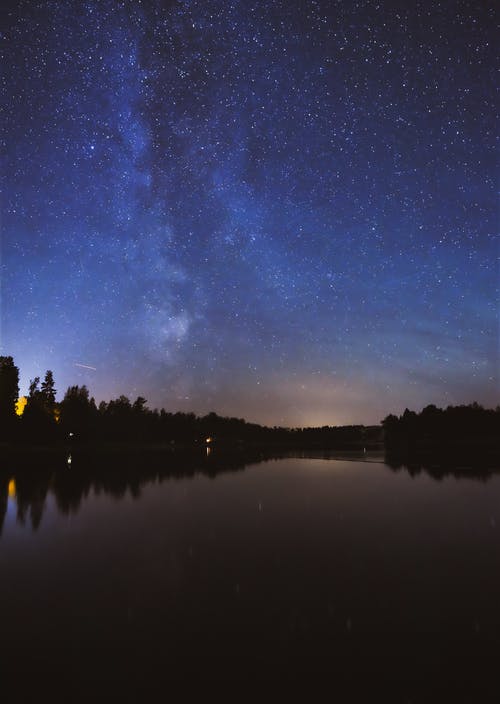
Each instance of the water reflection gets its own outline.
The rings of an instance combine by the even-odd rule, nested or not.
[[[396,472],[407,472],[409,476],[416,477],[423,473],[438,481],[450,476],[456,479],[470,479],[485,482],[500,473],[500,461],[494,458],[465,455],[458,457],[444,455],[423,457],[415,456],[399,456],[395,454],[386,453],[384,457],[384,463],[392,470]]]
[[[52,701],[53,684],[67,678],[69,702],[77,689],[82,701],[125,701],[164,701],[173,681],[259,681],[274,676],[283,687],[302,677],[308,687],[320,677],[338,701],[383,701],[414,702],[457,701],[449,689],[456,679],[459,694],[466,678],[475,693],[468,701],[488,701],[483,690],[495,678],[500,626],[498,541],[500,482],[433,481],[420,463],[405,469],[362,460],[333,462],[305,458],[256,464],[268,455],[222,455],[215,446],[208,458],[204,445],[197,455],[146,453],[122,456],[73,454],[71,469],[64,454],[4,466],[0,478],[0,505],[8,517],[0,547],[0,604],[4,605],[0,646],[0,679],[24,683],[27,671],[40,696],[32,701]],[[32,533],[15,524],[16,517],[37,530]],[[352,688],[359,685],[362,696],[352,697]],[[49,684],[38,685],[44,675]]]
[[[384,462],[393,472],[406,472],[412,479],[424,473],[438,481],[450,475],[457,479],[471,479],[485,482],[500,472],[500,468],[479,463],[458,465],[454,459],[427,460],[402,458],[392,455],[349,453],[341,454],[326,450],[283,452],[248,451],[227,453],[214,451],[211,446],[197,452],[123,452],[33,455],[15,458],[16,471],[12,470],[13,458],[6,460],[0,474],[0,536],[10,500],[20,525],[30,524],[33,530],[37,530],[42,520],[48,496],[52,496],[59,512],[64,515],[75,515],[88,495],[108,495],[118,500],[128,496],[138,500],[143,488],[148,484],[203,475],[213,478],[222,473],[242,471],[249,465],[273,459],[292,457],[307,459],[323,459],[371,462]]]
[[[248,465],[278,456],[260,452],[240,454],[236,453],[214,455],[211,448],[194,453],[136,452],[122,452],[90,454],[86,453],[64,455],[54,454],[16,458],[17,471],[8,473],[4,469],[0,474],[0,536],[7,511],[9,497],[15,504],[17,521],[23,525],[29,522],[34,531],[38,528],[42,519],[47,497],[51,495],[59,512],[64,515],[77,514],[83,501],[91,494],[97,495],[104,494],[119,500],[127,496],[138,499],[144,486],[173,479],[192,478],[198,475],[204,475],[214,479],[220,473],[241,471]]]

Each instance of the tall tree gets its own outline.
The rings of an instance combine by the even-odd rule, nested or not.
[[[43,398],[44,403],[49,410],[52,412],[55,406],[55,401],[56,393],[54,380],[53,376],[53,372],[51,370],[47,370],[44,380],[41,385],[41,391]]]
[[[0,417],[14,416],[16,404],[19,394],[19,370],[14,364],[14,359],[10,356],[0,356]]]
[[[47,372],[44,381],[40,387],[40,379],[38,376],[30,380],[28,397],[26,406],[21,419],[24,437],[29,441],[40,443],[52,442],[56,434],[56,421],[54,416],[55,400],[55,391],[53,387],[53,380],[51,372]]]
[[[4,438],[8,438],[16,422],[16,405],[19,394],[19,369],[15,365],[12,356],[0,356],[0,437]]]
[[[39,384],[40,386],[40,377],[36,376],[34,379],[30,380],[29,387],[29,391],[28,402],[32,402],[39,397],[40,391]]]
[[[98,412],[93,398],[89,399],[89,391],[85,385],[81,386],[69,386],[60,405],[60,421],[64,434],[74,433],[76,439],[87,439],[95,429]]]

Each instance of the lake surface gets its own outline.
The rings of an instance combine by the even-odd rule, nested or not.
[[[435,477],[426,472],[395,471],[383,463],[309,458],[286,458],[244,465],[210,458],[210,468],[170,458],[159,472],[147,457],[136,467],[108,458],[102,468],[73,462],[61,469],[49,466],[16,472],[0,465],[0,642],[0,685],[18,695],[37,690],[39,702],[58,688],[69,693],[66,702],[116,695],[117,700],[162,701],[174,682],[251,683],[275,680],[285,689],[297,682],[326,683],[339,701],[458,701],[499,701],[500,607],[500,475],[479,478]]]

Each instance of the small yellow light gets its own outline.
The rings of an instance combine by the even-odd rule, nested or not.
[[[26,406],[27,402],[27,397],[24,396],[20,397],[16,403],[15,409],[16,413],[18,416],[22,416]]]
[[[206,439],[206,443],[207,445],[211,443],[212,443],[212,437],[207,437]]]

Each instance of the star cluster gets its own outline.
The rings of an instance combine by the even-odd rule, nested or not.
[[[428,403],[499,403],[498,255],[495,190],[494,5],[463,0],[403,2],[259,0],[254,2],[210,0],[47,2],[20,0],[2,4],[3,92],[3,149],[1,353],[13,355],[22,372],[23,391],[32,377],[52,368],[60,391],[70,384],[86,382],[97,399],[125,394],[146,396],[151,407],[237,415],[268,424],[305,425],[378,422],[385,414]]]

